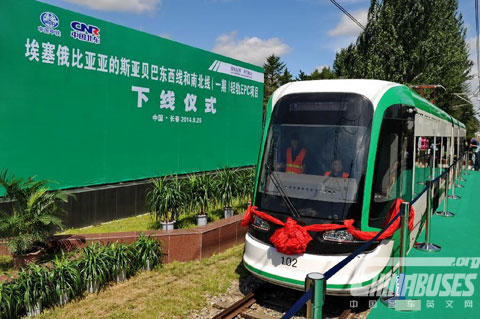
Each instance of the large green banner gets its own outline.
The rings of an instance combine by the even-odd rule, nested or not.
[[[259,67],[138,31],[31,0],[0,2],[0,170],[7,169],[18,176],[36,176],[58,182],[53,187],[64,188],[128,181],[175,173],[179,174],[214,169],[225,166],[235,167],[255,164],[257,157],[260,138],[263,94],[263,69]]]

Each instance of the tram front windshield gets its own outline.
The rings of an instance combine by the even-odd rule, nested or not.
[[[334,93],[310,93],[285,96],[275,105],[265,147],[256,204],[260,209],[281,213],[292,214],[286,201],[290,200],[300,216],[334,220],[356,217],[360,214],[371,126],[373,115],[373,106],[368,99],[358,94]]]

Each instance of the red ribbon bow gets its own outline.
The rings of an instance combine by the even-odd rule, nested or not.
[[[355,221],[351,219],[344,220],[343,225],[339,224],[316,224],[305,226],[301,226],[294,220],[288,217],[286,223],[276,218],[261,211],[259,211],[257,207],[250,204],[241,223],[242,226],[247,226],[251,224],[256,216],[272,223],[282,226],[271,236],[270,240],[278,252],[289,255],[298,254],[303,254],[306,250],[308,243],[313,239],[307,231],[313,231],[317,232],[340,229],[345,229],[357,239],[367,241],[376,236],[379,232],[367,231],[363,231],[356,229],[353,225]],[[387,224],[394,218],[400,209],[403,199],[396,199],[392,204],[387,215]],[[397,219],[377,240],[382,240],[391,237],[400,225],[400,219]],[[413,230],[414,214],[413,206],[411,206],[409,214],[409,230]]]

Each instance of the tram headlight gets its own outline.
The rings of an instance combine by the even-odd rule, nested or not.
[[[347,243],[360,242],[354,238],[348,231],[344,230],[330,230],[332,231],[327,231],[323,233],[323,240],[343,243]]]
[[[252,226],[260,230],[264,231],[268,231],[270,230],[270,226],[268,222],[267,222],[263,219],[257,216],[256,215],[253,223]]]

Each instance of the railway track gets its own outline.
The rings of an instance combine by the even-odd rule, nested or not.
[[[266,286],[264,283],[262,286],[258,287],[255,291],[251,292],[244,297],[225,309],[212,318],[215,319],[232,319],[241,314],[255,303],[256,303],[259,296],[264,290]]]
[[[351,309],[345,309],[338,318],[339,319],[349,319],[352,313]]]
[[[255,319],[279,319],[280,317],[276,318],[259,312],[253,312],[249,311],[252,306],[260,301],[267,305],[271,303],[263,298],[262,294],[267,291],[269,287],[272,287],[268,284],[263,284],[254,291],[249,293],[229,306],[223,307],[222,306],[223,310],[211,319],[232,319],[236,318]],[[349,308],[342,311],[340,315],[332,316],[327,316],[327,318],[336,319],[351,319],[355,318],[355,313]],[[278,305],[278,300],[272,303]]]

